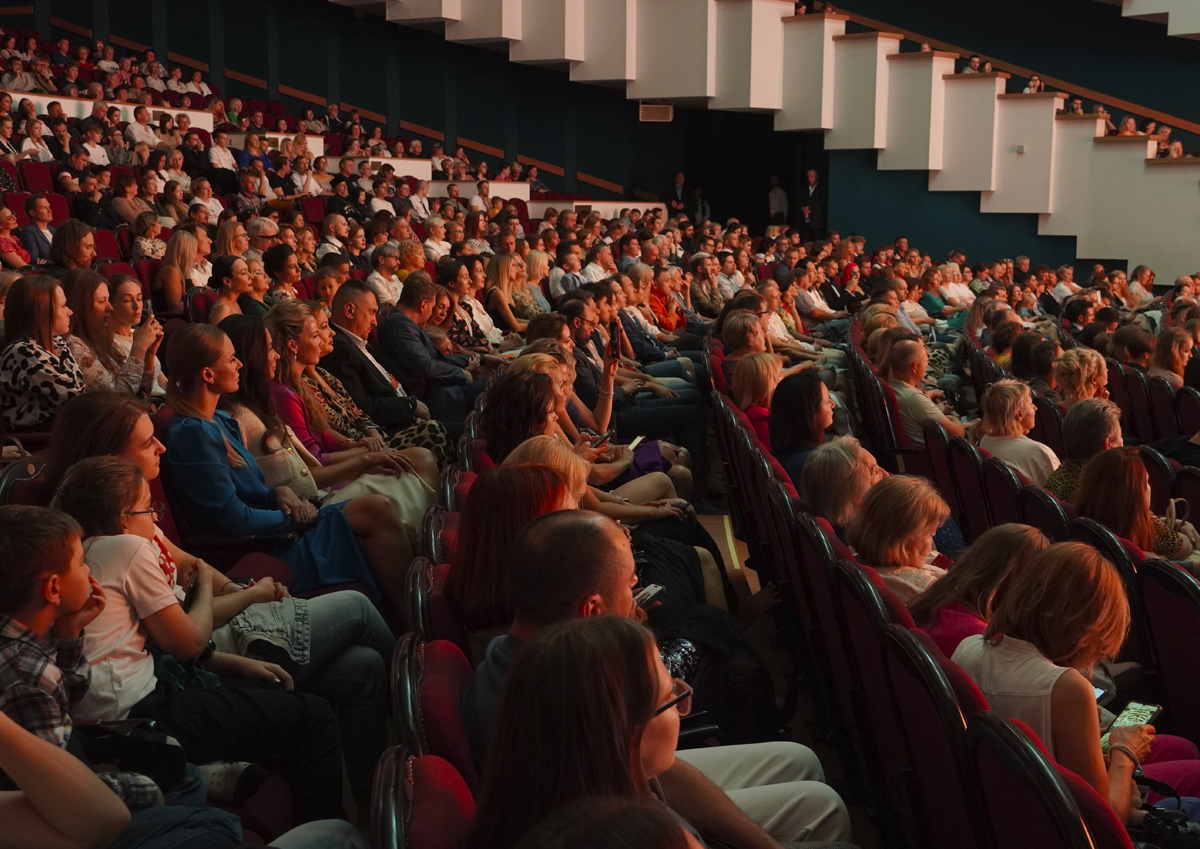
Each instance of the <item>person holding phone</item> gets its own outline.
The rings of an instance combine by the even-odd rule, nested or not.
[[[1085,674],[1103,659],[1114,657],[1124,643],[1130,624],[1129,606],[1122,580],[1115,568],[1092,547],[1075,541],[1056,544],[1036,555],[1027,568],[1009,571],[997,585],[991,602],[992,614],[984,634],[965,638],[951,657],[975,680],[995,712],[1024,721],[1035,731],[1054,760],[1082,777],[1106,800],[1122,823],[1137,824],[1143,816],[1132,773],[1140,767],[1146,776],[1169,783],[1183,797],[1200,797],[1200,761],[1196,746],[1185,739],[1157,735],[1153,725],[1115,726],[1110,729],[1108,755],[1102,750],[1096,694]]]

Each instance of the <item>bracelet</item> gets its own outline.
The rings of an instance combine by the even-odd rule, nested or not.
[[[599,392],[598,397],[602,399],[614,397],[614,393],[610,391],[611,392]]]
[[[621,495],[613,494],[618,503],[622,504],[626,504],[630,503],[630,499]]]
[[[1130,748],[1120,744],[1115,745],[1110,743],[1109,747],[1110,751],[1119,751],[1126,755],[1133,763],[1135,772],[1141,770],[1140,762]]]

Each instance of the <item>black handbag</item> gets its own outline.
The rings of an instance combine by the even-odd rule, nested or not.
[[[1140,824],[1128,827],[1129,836],[1137,849],[1200,849],[1200,823],[1188,822],[1188,813],[1184,810],[1179,794],[1169,784],[1146,777],[1138,768],[1133,777],[1137,785],[1146,787],[1161,795],[1174,797],[1180,809],[1166,809],[1151,805],[1143,805],[1144,818]]]
[[[184,780],[187,761],[184,750],[180,744],[165,733],[158,730],[155,721],[131,719],[74,725],[74,732],[79,736],[82,748],[90,764],[111,764],[126,772],[137,773],[151,778],[165,794],[177,788]]]

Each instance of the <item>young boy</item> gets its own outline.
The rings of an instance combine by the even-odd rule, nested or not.
[[[0,711],[32,734],[67,749],[73,731],[71,713],[88,689],[91,671],[83,652],[83,630],[103,612],[107,598],[84,561],[80,525],[65,513],[41,507],[11,505],[0,507]],[[165,806],[162,791],[148,776],[114,771],[97,774],[133,813],[132,823],[112,849],[154,846],[160,837],[170,832],[178,847],[232,847],[241,840],[241,824],[232,814],[202,807],[206,796],[203,779],[191,765],[184,782],[168,799],[173,802],[189,802],[196,807]],[[10,778],[0,772],[0,788],[14,789]]]

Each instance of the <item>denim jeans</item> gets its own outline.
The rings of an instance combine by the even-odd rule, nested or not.
[[[238,845],[242,838],[241,823],[236,815],[213,808],[206,808],[207,790],[203,777],[194,765],[189,764],[182,784],[172,792],[165,795],[165,805],[132,812],[130,824],[110,849],[224,849]]]
[[[686,381],[688,385],[691,385],[688,374],[681,363],[676,359],[665,359],[658,362],[643,365],[643,369],[652,376],[659,379],[668,378],[675,378]]]
[[[379,612],[366,597],[357,592],[344,591],[308,599],[311,638],[310,663],[300,666],[291,661],[282,648],[260,641],[251,645],[249,655],[281,665],[293,675],[296,689],[320,696],[329,701],[338,720],[347,772],[360,814],[368,811],[374,768],[386,745],[387,695],[386,672],[395,640]]]
[[[292,829],[268,845],[276,849],[369,849],[369,843],[360,831],[353,825],[343,820],[323,820],[309,823]]]

